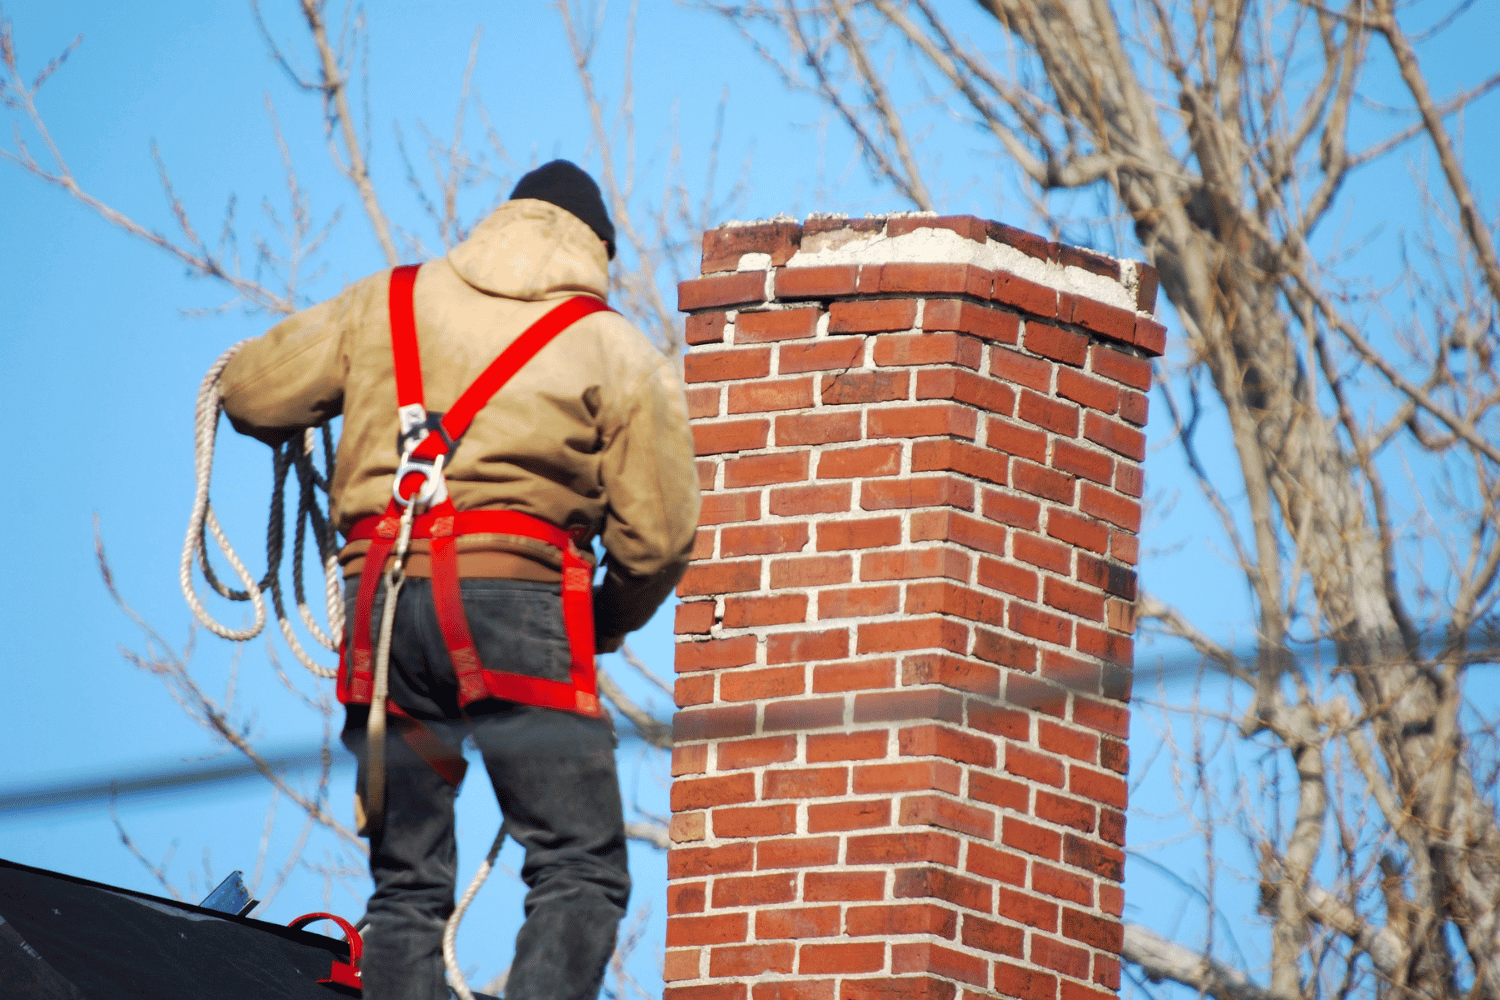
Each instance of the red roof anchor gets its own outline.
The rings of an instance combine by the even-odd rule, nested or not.
[[[327,978],[317,980],[321,984],[335,984],[362,991],[362,984],[360,968],[363,947],[362,938],[354,926],[339,916],[322,912],[316,912],[299,916],[287,925],[292,929],[301,929],[310,923],[324,919],[334,921],[344,933],[349,946],[349,959],[347,963],[334,960]]]

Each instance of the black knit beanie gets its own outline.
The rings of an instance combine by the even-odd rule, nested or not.
[[[528,173],[521,178],[510,195],[510,199],[533,199],[548,202],[565,210],[589,226],[606,246],[609,260],[615,256],[615,228],[610,220],[597,183],[583,170],[570,161],[559,159],[545,164]]]

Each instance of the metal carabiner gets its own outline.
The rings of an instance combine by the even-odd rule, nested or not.
[[[392,486],[393,498],[399,506],[406,508],[418,503],[430,506],[445,501],[448,497],[443,469],[446,454],[439,454],[430,462],[423,460],[413,460],[411,455],[414,445],[402,457],[398,465]],[[403,496],[401,488],[404,480],[408,475],[419,475],[423,477],[422,485],[408,498]]]

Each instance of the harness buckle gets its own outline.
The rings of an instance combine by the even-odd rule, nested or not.
[[[450,453],[457,445],[443,426],[442,421],[445,413],[426,410],[421,403],[411,403],[398,408],[399,429],[396,445],[398,453],[405,455],[425,438],[432,431],[439,433]]]
[[[413,442],[404,452],[398,465],[392,485],[392,493],[395,503],[406,509],[415,504],[433,505],[447,500],[448,494],[443,469],[447,454],[439,454],[431,461],[413,458],[412,454],[417,442]],[[408,497],[402,495],[402,483],[409,474],[422,476],[422,484]]]

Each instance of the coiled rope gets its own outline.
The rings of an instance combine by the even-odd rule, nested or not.
[[[273,450],[273,485],[266,540],[267,571],[257,582],[227,539],[211,507],[210,484],[218,422],[223,402],[217,385],[225,367],[247,341],[240,341],[224,352],[207,371],[197,395],[195,418],[195,495],[179,568],[179,581],[187,602],[198,621],[216,635],[232,641],[247,642],[260,634],[269,618],[264,597],[268,592],[280,631],[297,660],[316,677],[334,678],[337,671],[316,662],[298,639],[287,614],[280,572],[285,542],[284,490],[291,470],[295,469],[300,493],[293,540],[293,597],[300,619],[317,642],[329,651],[338,651],[344,632],[344,609],[337,563],[338,545],[327,515],[319,505],[318,492],[328,496],[334,465],[334,446],[328,425],[309,429]],[[252,603],[254,618],[249,628],[232,629],[215,620],[203,605],[193,583],[192,570],[195,561],[209,586],[227,600]],[[302,567],[309,525],[323,570],[328,629],[326,633],[317,623],[306,601]],[[210,534],[245,589],[227,587],[214,573],[208,558],[207,538]],[[325,472],[319,473],[312,460],[321,439]]]

